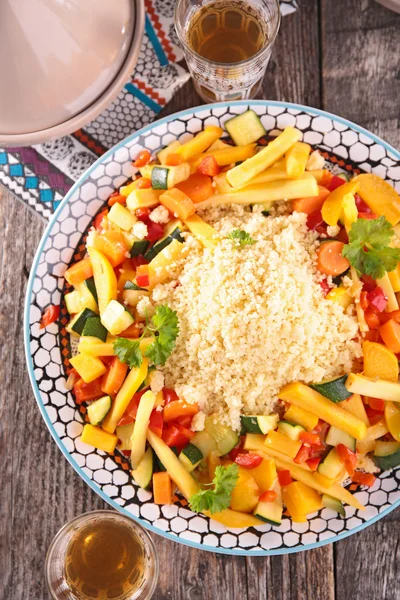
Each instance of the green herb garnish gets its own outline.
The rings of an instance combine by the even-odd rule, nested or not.
[[[212,484],[214,487],[209,489],[201,490],[192,496],[189,500],[190,507],[193,511],[198,512],[208,510],[212,513],[221,511],[229,507],[231,499],[231,495],[237,481],[239,474],[239,470],[237,465],[234,463],[227,466],[218,466],[215,470],[215,475]]]
[[[252,245],[256,243],[256,240],[253,239],[248,232],[240,229],[235,229],[226,237],[233,242],[236,247],[243,247],[247,245]]]
[[[353,223],[349,233],[349,244],[345,245],[341,254],[347,258],[352,266],[357,270],[358,274],[365,274],[370,276],[374,279],[379,279],[387,272],[393,271],[400,260],[400,249],[390,247],[390,243],[394,233],[393,227],[383,215],[378,218],[370,220],[366,219],[358,219]]]

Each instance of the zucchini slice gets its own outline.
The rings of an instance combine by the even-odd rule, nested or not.
[[[203,455],[199,448],[191,443],[189,443],[181,452],[179,455],[179,459],[181,462],[189,472],[193,471],[199,464],[203,458]]]
[[[96,316],[97,317],[90,317],[86,319],[84,327],[82,332],[82,336],[88,336],[95,337],[99,339],[103,342],[105,342],[107,338],[108,333],[106,329],[101,322],[100,317]]]
[[[282,521],[282,517],[283,509],[282,505],[275,501],[270,502],[259,502],[256,507],[253,514],[259,519],[263,521],[272,525],[280,525]]]
[[[87,412],[90,424],[95,425],[100,425],[109,411],[111,407],[112,402],[111,397],[107,395],[91,403],[88,407]]]
[[[229,453],[237,444],[239,440],[238,434],[232,429],[228,426],[224,425],[220,423],[214,423],[214,416],[208,416],[205,421],[205,429],[211,436],[215,441],[217,445],[219,453],[223,456]]]
[[[92,276],[84,281],[85,284],[92,295],[96,303],[97,305],[98,303],[98,299],[97,292],[94,280],[94,277]]]
[[[165,190],[173,188],[177,184],[187,179],[190,175],[190,167],[188,163],[183,163],[176,166],[154,166],[151,170],[151,181],[152,189],[157,190]]]
[[[348,375],[342,376],[331,380],[323,381],[317,384],[308,384],[311,388],[323,395],[333,402],[337,403],[350,398],[353,394],[347,390],[345,385]]]
[[[181,234],[184,228],[184,227],[181,221],[176,219],[169,223],[165,229],[163,238],[162,238],[145,253],[144,258],[149,262],[162,250],[170,244],[175,239],[182,243],[185,241]]]
[[[356,450],[356,439],[345,432],[334,426],[331,426],[326,437],[326,442],[328,445],[336,447],[339,444],[343,444],[353,452],[357,451]]]
[[[245,145],[255,142],[267,133],[261,122],[259,116],[251,109],[229,120],[225,124],[225,128],[236,146]]]
[[[212,436],[206,431],[196,432],[191,440],[191,444],[198,448],[202,454],[205,459],[208,455],[212,452],[218,453],[218,450],[216,442]]]
[[[333,448],[326,456],[323,461],[319,465],[317,471],[328,478],[333,480],[340,474],[343,469],[343,464],[340,460],[335,448]]]
[[[292,440],[297,441],[301,433],[305,432],[305,429],[301,426],[297,424],[287,421],[281,420],[278,425],[278,430],[284,434]]]
[[[68,324],[67,331],[69,327],[69,329],[78,335],[82,335],[83,330],[87,319],[91,317],[99,317],[93,310],[86,308],[76,315],[72,321]]]
[[[156,454],[154,456],[154,471],[157,472],[165,472],[166,468],[165,467]],[[176,457],[179,457],[179,452],[175,446],[174,446],[170,448],[172,450]]]
[[[322,494],[322,505],[326,508],[330,509],[336,512],[341,516],[345,517],[346,513],[345,514],[345,509],[341,501],[327,494]]]
[[[137,469],[145,453],[146,437],[151,412],[153,410],[156,398],[153,392],[149,390],[141,397],[131,438],[131,444],[132,448],[131,453],[131,462],[133,469]]]
[[[141,240],[139,241],[135,241],[132,246],[130,252],[131,259],[132,258],[141,255],[145,254],[150,244],[150,242],[146,240]]]
[[[122,304],[115,300],[111,300],[105,309],[101,317],[101,322],[106,329],[113,335],[117,335],[134,323],[134,319]]]
[[[142,459],[138,465],[137,468],[132,470],[131,473],[134,480],[141,488],[146,489],[150,484],[152,479],[153,471],[153,451],[150,445],[146,451]]]
[[[276,428],[279,420],[278,414],[274,414],[266,416],[241,416],[242,434],[249,433],[262,434],[266,434],[270,431]]]
[[[396,442],[387,442],[377,441],[375,449],[373,459],[377,467],[383,470],[388,470],[396,467],[400,465],[400,443]]]

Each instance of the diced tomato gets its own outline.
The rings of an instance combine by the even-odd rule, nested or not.
[[[231,460],[234,461],[238,455],[239,454],[243,452],[243,448],[244,444],[245,436],[242,436],[237,446],[230,451],[228,455]]]
[[[175,426],[176,426],[179,432],[189,440],[192,439],[195,434],[195,432],[183,426],[177,422]]]
[[[376,285],[375,281],[371,276],[367,275],[362,275],[361,279],[362,281],[363,286],[363,290],[367,292],[370,292],[375,289]]]
[[[369,407],[375,411],[383,413],[384,411],[385,405],[385,401],[381,399],[370,397],[369,398]]]
[[[114,204],[118,203],[124,205],[126,202],[126,197],[122,195],[118,192],[114,192],[110,197],[108,201],[108,204],[111,208]]]
[[[272,490],[268,490],[261,494],[260,498],[259,496],[259,501],[262,502],[272,502],[277,498],[277,494],[276,492]]]
[[[382,412],[380,411],[375,410],[371,407],[367,405],[365,408],[370,424],[371,425],[373,425],[382,420]]]
[[[352,481],[361,485],[364,485],[368,487],[372,487],[376,481],[376,477],[372,474],[368,474],[363,472],[358,471],[357,470],[352,477]]]
[[[352,476],[354,472],[357,462],[357,455],[353,452],[343,444],[338,444],[336,447],[336,451],[338,455],[340,460],[344,465],[349,475]]]
[[[40,329],[46,328],[49,325],[57,321],[59,317],[60,311],[60,306],[50,305],[45,310],[42,316],[42,318],[40,324]]]
[[[312,230],[316,230],[316,229],[324,224],[324,220],[323,220],[321,211],[317,211],[307,216],[307,225],[308,229]]]
[[[146,166],[151,160],[151,155],[149,151],[145,149],[139,153],[136,159],[133,163],[133,166],[140,168]]]
[[[149,271],[147,265],[142,265],[137,268],[136,281],[136,282],[139,287],[148,287],[150,283],[149,278]]]
[[[306,463],[309,467],[311,471],[316,471],[319,464],[321,460],[321,457],[314,457],[306,460]]]
[[[324,279],[319,282],[319,283],[325,297],[328,293],[329,293],[331,289],[326,279]]]
[[[171,425],[163,428],[162,438],[166,445],[170,447],[176,446],[177,447],[181,447],[187,445],[188,441],[187,437],[183,435],[175,425]]]
[[[135,215],[138,220],[147,223],[149,220],[149,216],[151,212],[151,209],[147,207],[142,207],[135,210]]]
[[[177,418],[176,421],[178,424],[186,428],[190,429],[193,418],[193,416],[189,415],[185,415],[187,416],[182,416]]]
[[[370,208],[362,199],[358,194],[355,194],[354,197],[357,208],[360,214],[361,213],[371,213],[371,209]]]
[[[181,155],[172,153],[167,156],[165,164],[168,166],[176,166],[182,163],[183,159]]]
[[[219,174],[221,170],[214,156],[207,156],[202,160],[197,169],[199,173],[213,177]]]
[[[358,214],[358,218],[360,219],[373,220],[377,218],[377,215],[371,212],[369,213],[359,212]]]
[[[362,291],[360,295],[360,306],[363,311],[367,310],[369,306],[368,303],[367,297],[367,293],[366,291]]]
[[[73,392],[75,399],[78,404],[82,404],[84,402],[91,401],[99,398],[103,396],[104,394],[101,388],[102,376],[89,383],[85,383],[82,378],[78,380],[73,387]]]
[[[179,400],[179,398],[175,391],[173,389],[164,387],[162,391],[164,399],[165,405],[169,404],[170,402]]]
[[[278,470],[277,473],[278,479],[281,486],[284,487],[291,484],[292,482],[292,478],[289,470]]]
[[[364,313],[365,319],[368,325],[369,329],[379,329],[380,325],[380,322],[379,318],[374,310],[370,307],[368,307],[365,311]]]
[[[118,425],[121,425],[133,422],[135,420],[140,400],[143,395],[149,388],[145,388],[135,393],[130,401],[126,410],[124,414],[118,423]]]
[[[96,230],[101,230],[102,228],[102,223],[103,219],[107,216],[108,212],[108,209],[104,209],[95,217],[94,222],[94,226]]]
[[[151,188],[151,180],[148,178],[142,177],[136,180],[136,188],[139,189],[147,189]]]
[[[149,429],[153,432],[159,437],[162,437],[163,427],[163,420],[162,411],[158,411],[154,409],[151,413],[149,421]]]
[[[383,312],[387,305],[388,299],[384,291],[381,287],[377,286],[373,290],[367,293],[366,299],[370,305],[374,308],[379,312]]]
[[[344,179],[335,175],[334,174],[331,180],[327,186],[326,186],[331,192],[338,187],[345,184],[346,182]]]
[[[304,444],[303,443],[299,450],[294,459],[294,463],[300,464],[304,463],[309,459],[310,455],[310,447],[309,447]]]
[[[236,456],[235,461],[236,464],[247,469],[252,469],[258,467],[261,463],[263,459],[257,453],[251,452],[245,453],[241,452]]]
[[[144,257],[143,255],[139,255],[130,259],[132,268],[136,270],[139,266],[148,264],[148,262]]]
[[[301,432],[299,436],[299,440],[305,444],[307,444],[310,446],[321,446],[321,441],[320,436],[316,433],[305,432]]]
[[[162,238],[164,234],[164,229],[162,225],[158,223],[155,223],[151,221],[150,220],[147,224],[147,228],[148,232],[146,239],[152,243]]]
[[[321,432],[326,424],[323,420],[319,419],[319,420],[316,426],[313,431],[316,433],[317,433]]]
[[[348,235],[345,229],[346,228],[341,228],[339,232],[336,236],[336,239],[339,241],[343,242],[344,244],[348,244],[349,240]]]

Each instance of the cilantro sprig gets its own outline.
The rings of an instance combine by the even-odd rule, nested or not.
[[[130,368],[141,366],[143,359],[143,354],[140,346],[140,342],[143,337],[148,336],[152,337],[153,341],[145,350],[144,355],[156,366],[164,365],[174,348],[179,331],[179,326],[177,314],[167,306],[163,305],[158,305],[156,309],[155,313],[151,319],[147,321],[141,337],[137,340],[131,340],[124,338],[117,338],[113,346],[115,354],[119,358],[121,362],[128,364]]]
[[[196,512],[207,510],[213,513],[221,511],[229,507],[231,499],[231,495],[237,481],[239,474],[239,470],[237,464],[233,463],[228,466],[218,466],[215,470],[215,475],[212,484],[213,488],[204,489],[191,496],[189,503],[191,509]]]
[[[240,248],[248,245],[252,245],[257,242],[251,237],[249,233],[241,229],[235,229],[229,234],[226,238],[232,241],[235,247]]]
[[[358,219],[353,223],[349,233],[349,243],[344,246],[342,255],[347,258],[352,266],[357,270],[358,274],[365,274],[370,276],[374,279],[379,279],[387,272],[393,271],[400,260],[400,249],[390,247],[390,243],[394,233],[393,228],[389,222],[383,215],[378,218],[370,220],[366,219]]]

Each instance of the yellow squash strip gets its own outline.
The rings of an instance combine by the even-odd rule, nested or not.
[[[390,402],[386,402],[384,412],[386,424],[391,434],[397,442],[400,442],[400,406],[394,403]]]
[[[103,342],[97,338],[89,336],[79,338],[78,352],[88,354],[92,356],[114,356],[114,343],[116,338],[112,336],[108,336],[107,341]],[[153,338],[147,337],[149,338],[142,338],[140,342],[140,347],[143,353],[148,345],[153,342]],[[136,339],[124,338],[131,341],[137,341]]]
[[[78,373],[85,383],[89,383],[93,381],[105,373],[107,369],[100,359],[87,354],[78,354],[69,360],[72,366]]]
[[[343,199],[349,194],[354,195],[357,191],[359,184],[353,180],[338,187],[329,194],[322,207],[322,216],[325,222],[332,226],[336,226],[342,215],[343,209]]]
[[[387,305],[385,310],[388,312],[391,312],[399,309],[399,305],[394,291],[389,277],[388,273],[386,272],[383,277],[376,281],[377,285],[382,288],[386,295],[388,300]]]
[[[400,196],[390,184],[377,175],[371,174],[360,174],[352,181],[357,181],[359,185],[358,193],[375,214],[379,216],[384,215],[392,225],[396,225],[400,220]]]
[[[366,440],[361,440],[356,443],[356,449],[358,453],[362,454],[366,454],[374,451],[376,446],[376,440],[372,439],[368,439]]]
[[[396,355],[382,344],[368,341],[363,341],[364,369],[364,375],[374,379],[384,379],[382,380],[397,382],[399,374],[399,365]]]
[[[317,425],[319,420],[317,415],[315,415],[296,406],[290,405],[286,411],[284,415],[284,420],[295,423],[304,427],[307,431],[311,432]]]
[[[314,413],[320,418],[346,432],[357,439],[362,439],[366,432],[366,426],[364,422],[338,406],[319,393],[300,382],[297,382],[286,385],[279,394],[279,398],[294,405]]]
[[[250,450],[255,451],[259,454],[275,458],[279,458],[287,461],[295,465],[292,459],[282,453],[271,447],[271,445],[266,446],[266,436],[259,434],[255,434],[247,433],[245,437],[244,448],[246,450]],[[305,462],[295,466],[297,466],[303,470],[310,471],[309,467]]]
[[[217,139],[221,137],[223,130],[219,127],[211,125],[212,126],[206,126],[204,130],[199,133],[189,141],[174,150],[174,153],[181,155],[183,160],[187,161],[208,149]]]
[[[150,288],[153,288],[156,284],[165,282],[170,276],[170,267],[180,256],[184,248],[184,244],[175,239],[169,244],[169,245],[159,252],[155,258],[149,263],[149,270]]]
[[[294,459],[301,447],[302,443],[298,440],[292,440],[287,436],[278,431],[270,431],[267,436],[265,440],[265,444],[268,452],[269,448],[278,452],[292,459]]]
[[[356,205],[355,200],[354,194],[350,193],[344,196],[342,203],[342,217],[343,221],[347,234],[351,228],[353,223],[358,220],[358,210]]]
[[[370,424],[368,416],[366,412],[365,407],[361,398],[360,394],[353,394],[350,398],[339,403],[340,407],[349,412],[361,420],[365,423],[368,428]]]
[[[358,276],[355,268],[351,267],[350,271],[353,284],[351,287],[350,291],[355,300],[355,302],[357,317],[361,333],[368,332],[369,328],[366,322],[363,310],[360,303],[360,297],[362,289],[362,284]]]
[[[203,514],[216,521],[230,528],[241,528],[256,527],[265,524],[260,520],[253,516],[249,514],[243,513],[229,509],[222,510],[224,511],[211,514],[208,510],[203,511]]]
[[[339,287],[331,289],[329,293],[327,294],[326,299],[330,300],[342,306],[345,311],[352,303],[353,299],[348,292],[346,288],[339,286]]]
[[[145,379],[147,375],[148,367],[148,362],[146,358],[144,358],[140,368],[132,368],[121,387],[114,400],[110,410],[107,415],[102,425],[102,428],[109,433],[114,433],[115,430],[118,423],[128,406],[131,399]]]
[[[205,247],[210,249],[214,249],[218,242],[218,234],[216,230],[197,215],[192,215],[191,217],[187,218],[184,222],[187,227],[194,235]]]
[[[388,276],[394,292],[400,292],[400,269],[399,264],[396,269],[393,271],[388,273]]]
[[[371,440],[375,440],[387,434],[389,430],[386,423],[384,419],[382,419],[375,424],[367,428],[367,432],[365,438],[361,441],[366,442],[370,442]]]
[[[290,514],[295,513],[299,513],[303,515],[307,515],[316,512],[322,508],[322,503],[321,496],[316,491],[316,490],[302,482],[295,481],[284,488],[282,492],[284,503],[288,509]]]
[[[248,159],[241,164],[228,171],[227,178],[228,183],[233,187],[238,187],[244,185],[261,172],[272,165],[288,151],[296,142],[300,140],[301,134],[297,129],[289,126],[277,137],[272,141],[262,150],[252,157]]]
[[[146,437],[150,416],[155,404],[156,398],[155,394],[149,390],[141,397],[138,408],[131,439],[131,464],[133,469],[137,469],[145,453],[146,441]]]
[[[191,165],[197,168],[203,159],[208,156],[213,156],[219,166],[226,166],[236,162],[243,161],[255,155],[256,153],[256,144],[249,144],[242,146],[232,146],[226,145],[225,147],[210,151],[210,150],[196,158]]]
[[[173,451],[167,446],[163,440],[150,430],[147,430],[147,439],[159,459],[164,466],[167,472],[187,500],[190,500],[191,496],[197,493],[200,489],[198,484],[191,474],[187,471]]]
[[[162,190],[154,190],[150,188],[145,189],[135,189],[131,192],[127,198],[126,205],[129,210],[133,211],[139,208],[151,208],[157,206],[159,203],[159,198],[163,192]]]
[[[81,436],[81,441],[108,453],[112,453],[114,451],[118,441],[117,435],[108,433],[97,427],[90,424],[85,424]]]
[[[305,172],[307,161],[311,151],[311,148],[309,144],[302,142],[296,142],[287,152],[285,156],[286,170],[288,177],[297,177],[301,175]]]
[[[400,402],[400,383],[378,379],[373,379],[357,374],[350,374],[346,382],[346,387],[349,392],[357,394],[364,395],[394,402]]]
[[[235,192],[214,195],[200,203],[196,204],[196,208],[200,209],[233,203],[245,205],[271,203],[277,200],[301,198],[305,197],[318,196],[319,192],[316,180],[306,172],[301,178],[267,182],[253,185],[249,185]]]
[[[100,314],[101,315],[111,300],[117,300],[117,278],[110,262],[103,253],[91,247],[87,247],[92,266],[94,280],[98,298],[98,303]]]

